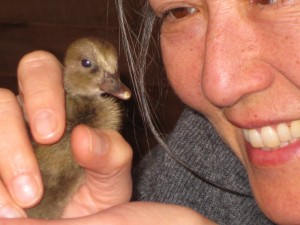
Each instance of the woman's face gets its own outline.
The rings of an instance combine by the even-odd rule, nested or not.
[[[161,29],[161,45],[164,62],[169,80],[179,97],[187,104],[198,111],[206,115],[216,128],[223,139],[232,149],[246,168],[255,197],[259,205],[266,215],[275,222],[281,224],[298,224],[300,220],[300,68],[300,0],[164,0],[150,0],[150,4],[158,16],[162,17],[163,23]]]

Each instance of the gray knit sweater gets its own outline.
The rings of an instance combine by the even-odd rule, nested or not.
[[[175,156],[188,165],[188,169],[183,166],[171,157],[162,147],[157,147],[146,156],[135,169],[134,174],[134,189],[133,200],[162,202],[178,204],[190,207],[198,211],[219,224],[230,225],[268,225],[273,224],[259,210],[252,196],[245,170],[239,161],[231,151],[218,136],[212,126],[204,117],[190,109],[186,109],[182,114],[174,130],[170,135],[167,142],[175,154]]]

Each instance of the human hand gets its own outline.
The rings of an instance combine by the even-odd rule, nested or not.
[[[157,225],[183,225],[181,224],[190,225],[217,225],[214,222],[206,218],[200,214],[188,208],[180,206],[159,203],[141,202],[132,202],[113,207],[103,211],[85,217],[59,220],[47,220],[23,219],[8,220],[6,219],[0,219],[0,224],[11,225],[16,225],[20,224],[25,225],[80,225],[84,224],[95,225],[101,224],[118,225]]]
[[[129,146],[117,132],[94,130],[85,126],[78,126],[72,135],[72,140],[75,157],[86,170],[86,181],[67,207],[63,217],[81,216],[128,201],[131,195],[131,181],[130,177],[131,151]],[[1,140],[0,147],[0,174],[3,182],[0,183],[0,217],[21,217],[26,215],[22,209],[32,206],[38,202],[42,195],[42,183],[39,170],[25,127],[22,111],[16,97],[10,91],[0,89],[0,136]],[[33,136],[38,143],[49,144],[55,142],[62,136],[65,126],[64,93],[62,83],[61,66],[54,56],[46,52],[38,51],[25,56],[21,61],[18,70],[21,105],[22,105]],[[79,137],[81,142],[76,141]]]

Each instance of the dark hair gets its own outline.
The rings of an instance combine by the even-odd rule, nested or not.
[[[142,118],[145,124],[149,128],[156,139],[161,145],[167,148],[166,144],[163,140],[154,120],[146,88],[145,79],[146,74],[148,65],[146,64],[148,63],[147,58],[149,57],[148,52],[156,19],[156,17],[150,6],[147,0],[143,4],[142,13],[140,14],[141,18],[141,25],[140,23],[138,31],[134,31],[126,19],[125,11],[124,9],[123,0],[115,0],[117,7],[119,15],[119,21],[121,32],[122,42],[127,60],[128,64],[128,68],[130,73],[134,92]]]

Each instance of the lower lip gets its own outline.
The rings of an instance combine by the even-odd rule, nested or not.
[[[257,166],[261,166],[265,167],[272,166],[277,166],[282,165],[300,156],[300,140],[297,141],[282,148],[274,150],[269,151],[265,151],[255,148],[254,148],[248,143],[246,143],[246,147],[249,159],[250,159],[251,163]]]

